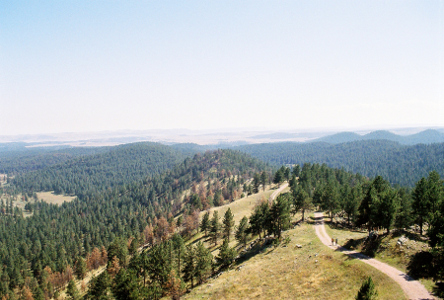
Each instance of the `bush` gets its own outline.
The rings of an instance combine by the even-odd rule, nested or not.
[[[377,290],[376,292],[375,286],[371,277],[368,277],[363,283],[355,299],[358,300],[371,300],[376,299],[377,295]]]

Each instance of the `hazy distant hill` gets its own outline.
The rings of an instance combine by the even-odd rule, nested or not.
[[[398,135],[388,131],[383,130],[377,131],[372,132],[365,135],[361,135],[351,132],[343,132],[323,137],[314,141],[322,142],[326,142],[332,144],[337,144],[347,142],[357,141],[362,140],[385,140],[397,142],[404,145],[426,144],[439,143],[444,143],[444,133],[433,129],[429,129],[415,134],[409,135]]]
[[[430,171],[436,170],[444,177],[444,143],[432,144],[402,145],[396,142],[385,140],[366,140],[337,144],[330,144],[325,142],[307,143],[297,143],[291,142],[248,145],[234,148],[275,165],[314,163],[324,163],[331,167],[340,168],[370,177],[381,175],[393,184],[399,184],[403,186],[413,186],[422,176],[427,176]]]
[[[429,129],[416,134],[413,134],[406,137],[407,143],[408,144],[415,144],[422,143],[426,144],[431,143],[440,143],[444,142],[444,133],[440,132],[436,130]]]
[[[397,142],[402,143],[404,137],[401,136],[385,130],[377,130],[379,131],[374,131],[367,134],[362,137],[362,140],[385,140]]]
[[[333,144],[343,143],[355,141],[362,139],[362,136],[356,133],[352,132],[341,132],[339,133],[320,138],[315,141],[322,142]]]

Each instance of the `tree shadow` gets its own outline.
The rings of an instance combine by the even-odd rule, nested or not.
[[[434,257],[433,254],[427,251],[421,251],[412,256],[407,266],[407,273],[412,277],[417,279],[420,278],[432,278],[435,272],[433,264]]]
[[[193,245],[198,243],[199,241],[208,242],[210,239],[208,237],[202,236],[192,242]],[[192,237],[191,236],[188,240],[188,241],[191,240]]]
[[[343,246],[344,248],[351,249],[356,249],[360,247],[362,247],[361,248],[360,252],[365,255],[369,257],[374,258],[376,253],[378,250],[384,236],[380,234],[380,236],[370,239],[369,237],[364,237],[360,239],[349,239]]]
[[[444,282],[437,282],[433,288],[433,294],[441,299],[444,298]]]
[[[236,260],[236,264],[241,264],[247,261],[258,254],[262,253],[267,249],[271,247],[274,248],[267,253],[268,254],[275,250],[275,248],[272,243],[272,239],[262,239],[264,240],[258,242],[252,241],[256,243],[253,246],[247,250],[242,251],[239,255],[239,256]]]
[[[325,219],[324,223],[329,225],[332,229],[344,231],[348,231],[362,233],[366,233],[367,231],[360,228],[358,228],[343,222],[336,222],[326,221]]]

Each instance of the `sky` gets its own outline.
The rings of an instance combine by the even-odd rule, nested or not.
[[[183,128],[195,130],[238,128],[287,129],[340,128],[347,129],[403,127],[444,127],[444,1],[377,1],[77,1],[5,1],[0,6],[0,135],[117,130],[138,130]]]

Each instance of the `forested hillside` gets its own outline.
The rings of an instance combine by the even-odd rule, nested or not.
[[[53,165],[36,171],[18,174],[13,180],[13,184],[19,189],[29,194],[40,191],[54,191],[59,194],[65,194],[76,195],[81,198],[94,192],[106,189],[106,188],[131,183],[155,174],[159,174],[172,167],[184,159],[185,156],[169,147],[161,144],[160,143],[137,143],[99,149],[100,153],[92,155],[86,155],[72,159],[67,160],[62,163]],[[82,152],[76,148],[74,153],[78,154]],[[49,156],[45,155],[42,158],[43,160]]]
[[[72,159],[83,156],[93,155],[110,151],[111,147],[92,147],[88,148],[84,147],[68,148],[59,149],[54,147],[46,147],[26,148],[24,144],[20,146],[15,146],[8,144],[3,144],[0,148],[4,150],[0,152],[0,172],[12,176],[46,168],[56,164],[60,164]]]
[[[344,169],[351,172],[359,173],[368,177],[382,176],[391,183],[403,186],[413,186],[420,178],[424,177],[433,170],[437,170],[441,176],[444,175],[444,143],[427,145],[420,144],[412,146],[404,146],[399,143],[381,140],[371,140],[367,141],[358,141],[334,145],[326,143],[280,143],[245,145],[235,148],[274,165],[314,163],[324,163],[331,167]]]
[[[160,238],[176,225],[172,216],[182,212],[184,221],[191,225],[194,216],[193,211],[234,200],[234,196],[240,194],[242,184],[258,172],[268,172],[271,178],[270,168],[265,164],[245,154],[231,150],[220,150],[196,155],[192,158],[188,158],[171,170],[162,174],[136,181],[103,191],[103,186],[90,186],[97,188],[82,200],[77,199],[60,207],[40,202],[28,204],[27,208],[33,211],[33,216],[24,219],[20,211],[12,207],[12,202],[0,203],[0,296],[9,295],[13,298],[14,290],[30,287],[35,298],[51,297],[72,278],[74,269],[77,273],[86,268],[95,269],[98,265],[106,263],[108,257],[125,248],[129,237],[139,244],[145,243],[154,225]],[[110,155],[108,162],[112,164],[118,157]],[[123,267],[125,257],[120,256]],[[190,191],[183,197],[184,190]],[[98,182],[108,184],[106,180]],[[166,231],[158,231],[160,227]]]

